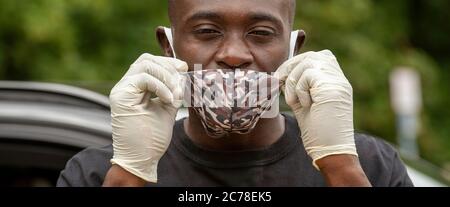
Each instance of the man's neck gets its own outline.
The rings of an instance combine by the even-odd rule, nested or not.
[[[269,119],[261,119],[258,123],[253,131],[249,134],[243,135],[237,134],[233,134],[227,137],[215,139],[207,135],[199,117],[191,110],[189,110],[189,117],[184,122],[184,129],[189,138],[197,145],[205,149],[220,151],[233,151],[252,150],[265,148],[272,145],[280,139],[285,131],[285,123],[283,115],[279,115],[275,118]]]

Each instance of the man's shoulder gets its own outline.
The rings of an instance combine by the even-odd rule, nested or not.
[[[74,161],[84,165],[84,167],[88,167],[91,169],[96,169],[100,167],[108,167],[109,169],[110,164],[109,160],[112,158],[113,154],[113,148],[112,144],[101,147],[90,147],[85,149],[73,156],[69,162]]]
[[[394,186],[398,187],[405,186],[411,187],[413,185],[407,173],[406,168],[397,151],[392,145],[381,139],[367,134],[359,133],[355,133],[355,141],[361,165],[373,186]]]
[[[367,156],[370,155],[375,155],[382,156],[386,158],[393,157],[397,156],[397,152],[395,148],[390,144],[384,140],[378,137],[363,133],[355,133],[355,142],[358,152],[359,155]]]
[[[87,157],[91,157],[93,155],[95,155],[94,158],[100,158],[104,157],[111,158],[113,154],[113,148],[112,144],[107,145],[102,147],[90,147],[83,150],[74,156],[77,157],[83,158]]]
[[[64,170],[62,170],[56,186],[63,186],[61,187],[69,186],[73,187],[90,186],[100,186],[103,182],[104,177],[109,169],[111,165],[110,160],[113,154],[113,149],[112,145],[108,145],[103,147],[91,147],[84,150],[78,153],[71,158],[67,163]]]

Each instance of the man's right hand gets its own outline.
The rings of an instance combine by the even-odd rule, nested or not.
[[[144,54],[133,64],[125,75],[112,90],[110,96],[113,142],[114,154],[111,161],[113,165],[106,178],[105,183],[118,183],[111,180],[117,179],[120,180],[123,178],[115,178],[113,170],[118,169],[124,170],[142,180],[155,183],[157,182],[157,167],[160,159],[166,151],[171,141],[176,115],[179,108],[182,104],[183,92],[181,83],[181,76],[178,72],[185,72],[189,69],[185,62],[172,58],[154,56],[149,54]]]

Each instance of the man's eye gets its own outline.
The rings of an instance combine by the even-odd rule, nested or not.
[[[217,31],[212,29],[198,29],[200,30],[196,30],[195,33],[200,34],[217,34],[221,33]]]
[[[249,33],[250,35],[265,36],[270,36],[274,34],[274,33],[269,31],[263,30],[256,30],[258,31],[253,31]]]

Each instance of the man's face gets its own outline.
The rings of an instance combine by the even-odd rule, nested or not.
[[[194,64],[202,64],[204,69],[250,69],[265,72],[273,72],[288,58],[291,27],[290,16],[290,5],[288,0],[215,0],[177,0],[175,5],[172,9],[172,26],[174,30],[174,46],[178,58],[187,62],[192,71]]]

